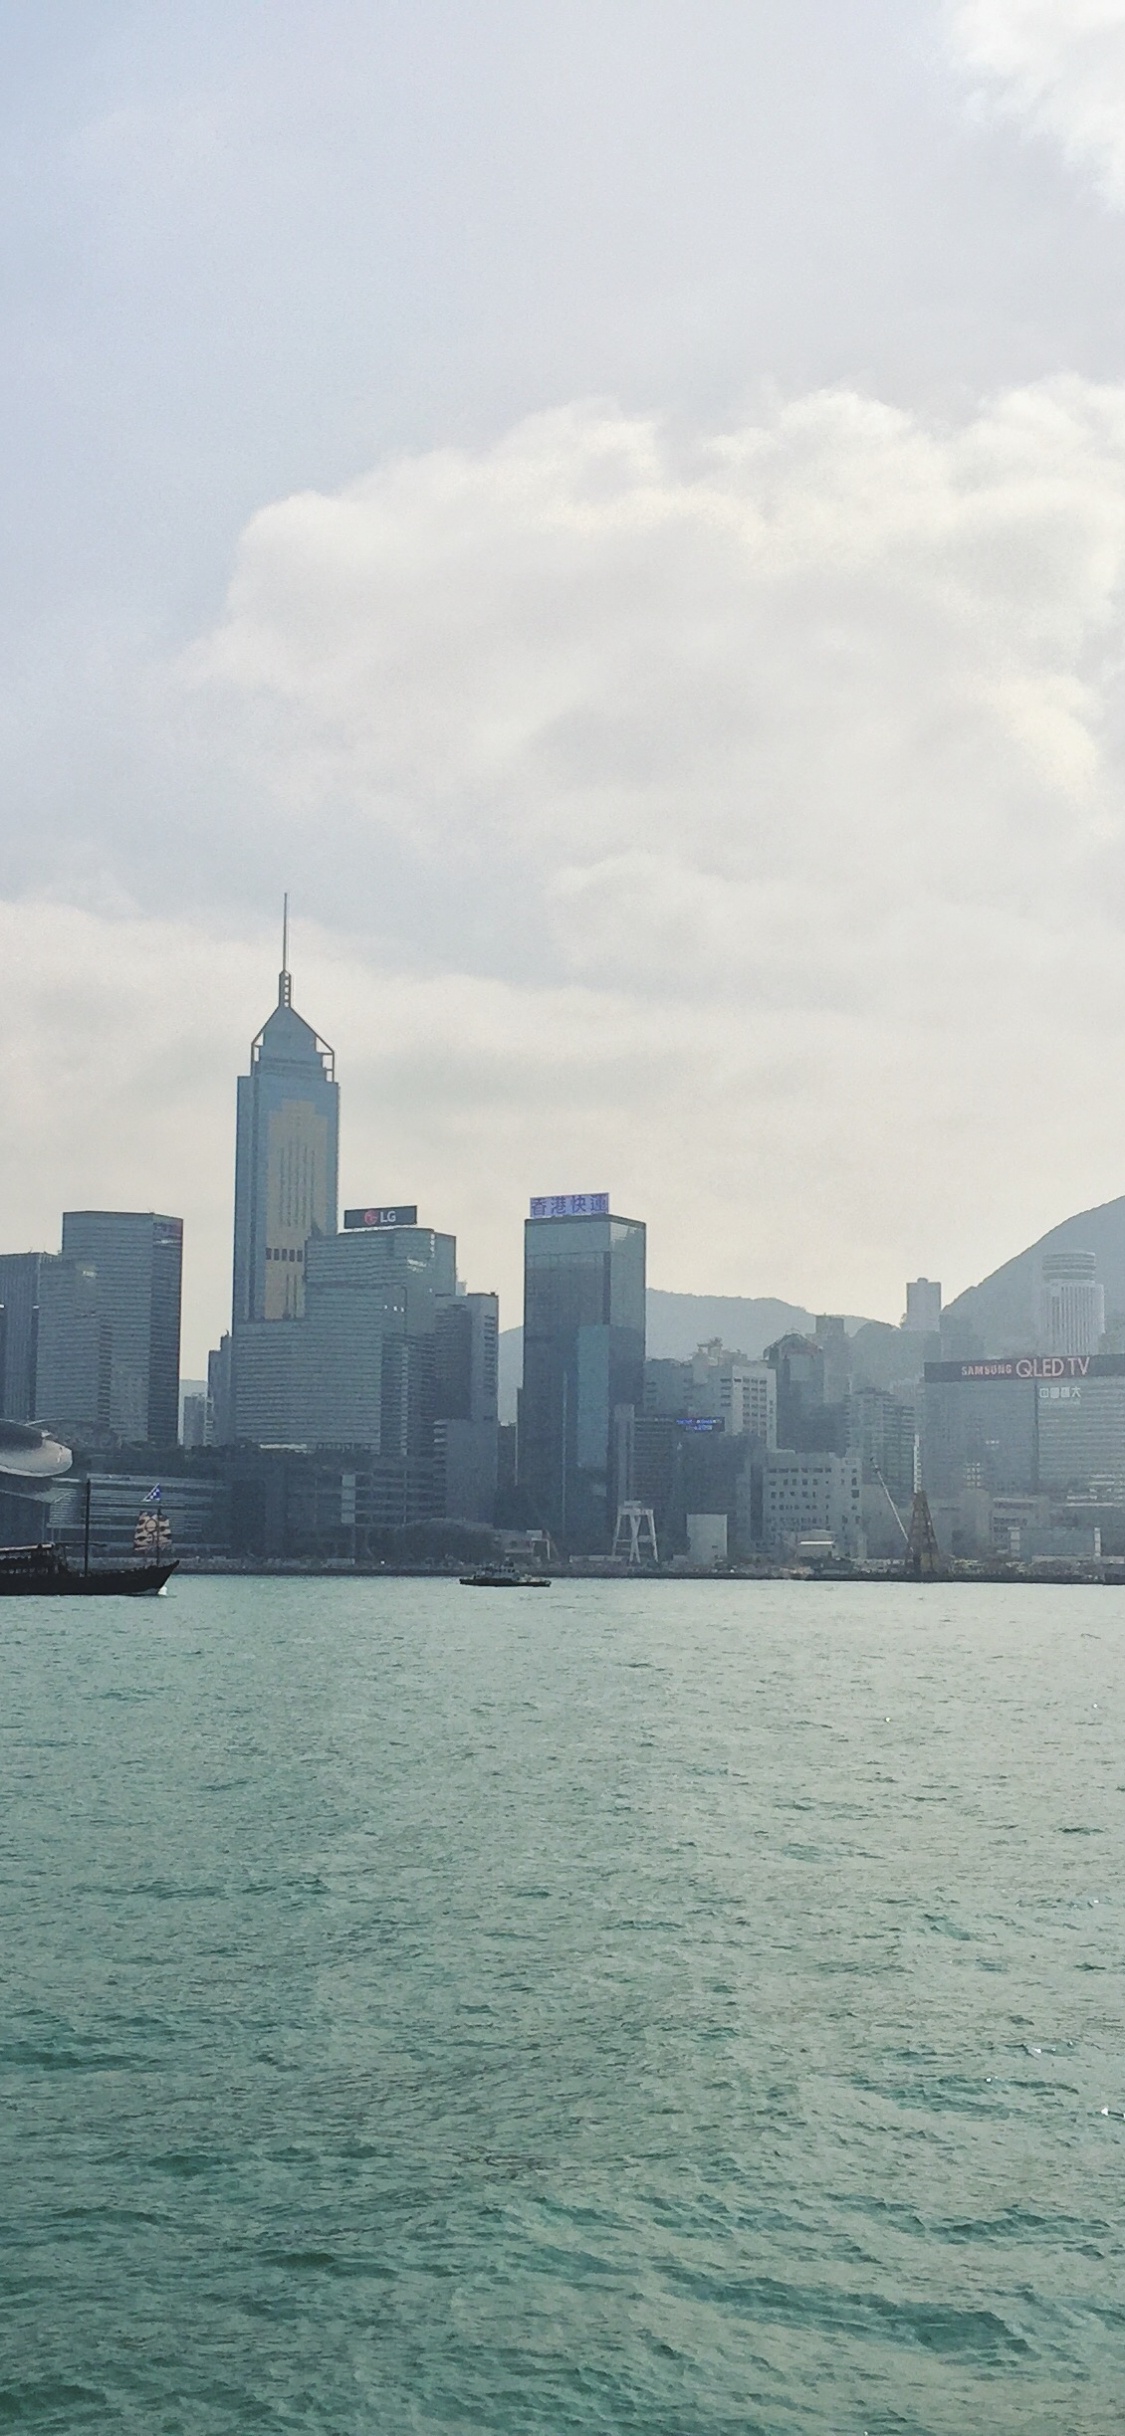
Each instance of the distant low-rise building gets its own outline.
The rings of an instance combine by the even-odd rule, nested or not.
[[[762,1470],[762,1539],[770,1553],[794,1549],[799,1539],[818,1534],[828,1534],[839,1553],[855,1556],[862,1552],[862,1466],[858,1454],[837,1455],[831,1452],[777,1449],[764,1456]]]
[[[690,1365],[689,1401],[683,1409],[700,1418],[719,1418],[730,1435],[753,1434],[767,1447],[777,1444],[777,1377],[767,1360],[754,1360],[725,1348],[717,1338],[699,1347]]]

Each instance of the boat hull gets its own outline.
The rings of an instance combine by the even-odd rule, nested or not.
[[[176,1569],[178,1559],[160,1563],[117,1568],[96,1568],[87,1573],[65,1570],[37,1575],[32,1571],[6,1574],[0,1568],[0,1600],[16,1597],[54,1598],[62,1597],[143,1596],[158,1594]]]

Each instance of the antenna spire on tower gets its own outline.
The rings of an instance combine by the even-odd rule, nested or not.
[[[289,970],[288,935],[289,931],[288,892],[283,895],[283,925],[281,970],[279,976],[279,1006],[291,1006],[291,978]]]

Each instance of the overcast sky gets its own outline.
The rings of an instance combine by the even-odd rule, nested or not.
[[[0,0],[4,324],[0,941],[4,978],[2,1248],[56,1247],[63,1206],[165,1207],[187,1220],[185,1370],[195,1373],[228,1317],[234,1078],[275,995],[282,888],[292,891],[295,1002],[337,1047],[345,1200],[408,1199],[460,1238],[462,1271],[519,1316],[520,1223],[530,1192],[604,1188],[648,1225],[653,1283],[899,1317],[906,1275],[927,1270],[955,1293],[1071,1209],[1125,1190],[1125,833],[1125,0],[360,0],[181,0]]]

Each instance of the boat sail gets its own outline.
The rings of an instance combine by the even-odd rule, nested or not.
[[[133,1544],[133,1553],[152,1561],[158,1559],[170,1549],[172,1538],[171,1527],[161,1508],[161,1489],[156,1485],[144,1500],[135,1525]]]

